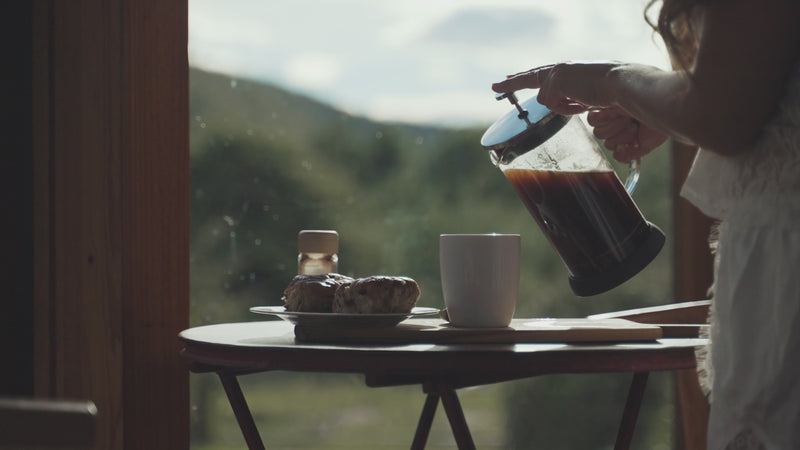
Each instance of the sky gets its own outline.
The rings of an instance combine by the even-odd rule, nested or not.
[[[349,113],[380,120],[437,125],[468,125],[489,124],[508,110],[511,105],[495,101],[490,85],[508,75],[545,64],[568,60],[619,60],[668,67],[666,52],[643,18],[645,0],[189,0],[189,62],[193,67],[269,83],[319,100]]]

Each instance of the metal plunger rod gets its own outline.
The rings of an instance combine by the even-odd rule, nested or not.
[[[496,95],[496,100],[508,99],[511,104],[519,111],[518,118],[524,120],[529,127],[532,124],[528,118],[528,111],[524,109],[519,105],[518,100],[514,92],[509,92],[507,93],[501,93]]]

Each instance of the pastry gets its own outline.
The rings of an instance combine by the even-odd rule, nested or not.
[[[285,307],[287,311],[304,312],[332,312],[332,307],[335,293],[338,287],[353,282],[353,278],[343,275],[335,273],[318,275],[296,275],[284,291],[282,299]]]
[[[332,309],[333,313],[352,313],[369,314],[392,313],[409,313],[416,304],[420,296],[420,289],[416,281],[407,277],[383,276],[372,276],[365,278],[360,278],[348,283],[343,283],[336,288]]]

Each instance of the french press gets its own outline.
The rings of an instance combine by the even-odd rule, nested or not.
[[[638,273],[651,262],[663,247],[665,237],[660,229],[645,219],[631,197],[639,176],[638,164],[633,163],[625,186],[620,180],[597,142],[578,116],[568,116],[555,113],[539,103],[534,96],[520,103],[514,93],[498,94],[497,100],[508,99],[515,108],[497,120],[482,136],[481,145],[490,152],[490,158],[512,185],[569,272],[569,284],[577,296],[592,296],[617,287]]]

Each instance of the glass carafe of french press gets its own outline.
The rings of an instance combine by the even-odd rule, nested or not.
[[[519,103],[514,93],[497,95],[498,101],[506,98],[516,107],[499,119],[483,135],[481,143],[490,153],[491,160],[502,172],[514,188],[548,240],[568,269],[570,286],[577,296],[591,296],[610,290],[634,276],[651,262],[663,247],[665,235],[654,225],[646,221],[630,195],[638,180],[638,166],[633,163],[625,187],[620,181],[599,145],[578,116],[566,116],[554,113],[536,101],[535,96]]]

